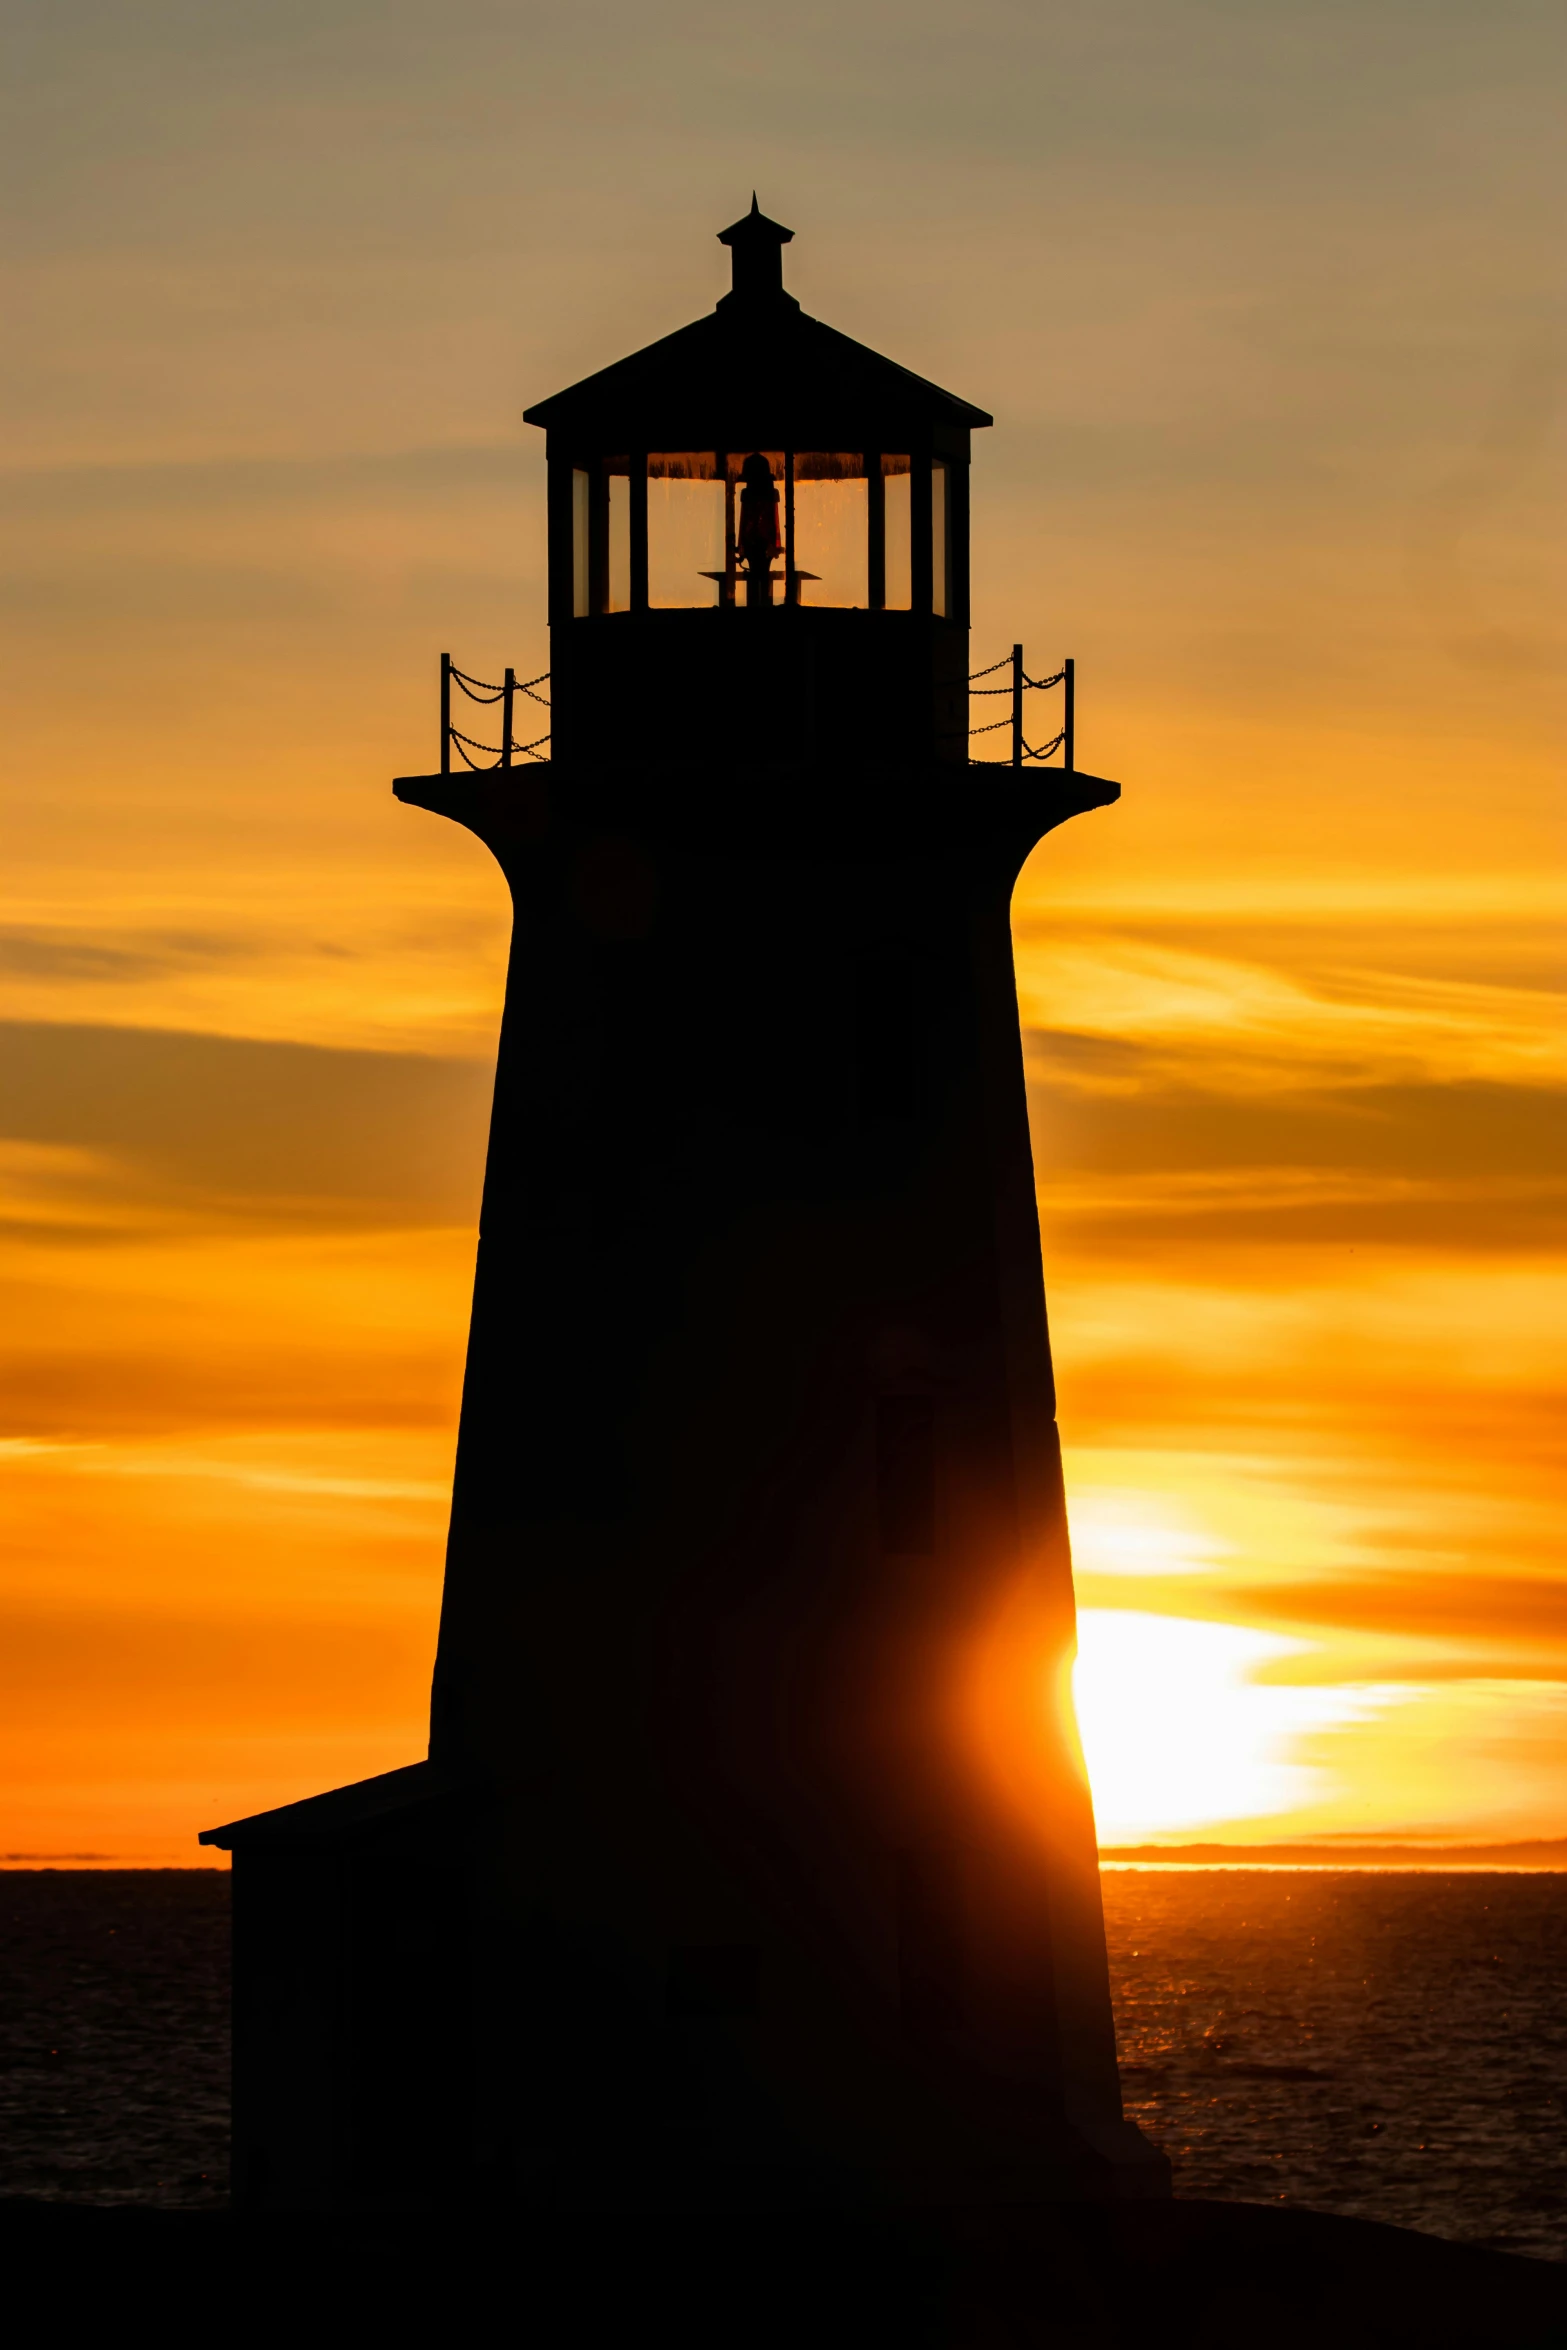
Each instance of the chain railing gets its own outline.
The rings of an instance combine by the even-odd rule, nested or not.
[[[540,746],[550,742],[549,731],[526,743],[515,740],[515,710],[518,694],[549,710],[549,699],[534,689],[549,681],[549,671],[523,682],[517,679],[514,669],[506,668],[499,686],[472,677],[458,669],[448,654],[441,654],[441,774],[451,774],[453,745],[469,770],[488,768],[510,769],[517,754],[543,763],[545,755]],[[497,746],[480,742],[459,731],[452,723],[452,689],[454,685],[474,704],[501,704],[501,743]],[[482,760],[469,755],[474,752],[483,754]]]
[[[967,739],[1011,727],[1011,760],[973,759],[970,764],[1009,765],[1018,770],[1028,761],[1045,761],[1059,749],[1063,754],[1064,771],[1075,771],[1075,662],[1068,657],[1057,672],[1038,680],[1025,672],[1023,646],[1014,644],[1009,655],[969,675],[968,686],[971,696],[1010,696],[1011,711],[1000,719],[967,728]],[[1023,733],[1024,693],[1033,690],[1047,690],[1064,686],[1063,726],[1052,738],[1038,746],[1029,745]],[[984,686],[977,681],[1010,668],[1009,682]]]
[[[446,653],[441,654],[441,774],[451,774],[453,746],[468,770],[509,769],[519,756],[543,763],[551,736],[549,730],[526,743],[515,739],[516,700],[520,695],[548,711],[550,700],[535,689],[550,681],[548,670],[528,680],[518,680],[514,668],[506,668],[498,685],[462,672]],[[1011,728],[1010,760],[971,759],[970,764],[1007,765],[1020,770],[1027,762],[1043,762],[1060,750],[1063,770],[1071,773],[1075,767],[1075,662],[1069,657],[1055,673],[1037,680],[1026,673],[1023,646],[1014,644],[1009,654],[968,676],[968,693],[982,697],[1010,697],[1011,709],[1005,716],[966,729],[966,740]],[[1024,735],[1024,693],[1064,687],[1063,724],[1056,734],[1036,747]],[[497,746],[472,738],[452,724],[452,687],[478,705],[501,705],[501,741]],[[987,685],[979,682],[1009,668],[1010,676],[1006,683]]]

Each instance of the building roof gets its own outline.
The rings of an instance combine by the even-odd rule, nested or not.
[[[414,1808],[446,1799],[460,1793],[458,1780],[424,1761],[200,1833],[199,1843],[229,1850],[240,1844],[291,1843],[336,1837]]]
[[[712,313],[528,408],[524,420],[601,451],[661,448],[822,447],[897,448],[901,440],[928,442],[933,429],[971,430],[992,424],[992,416],[806,314],[782,286],[781,249],[794,233],[761,215],[754,196],[751,212],[719,235],[731,251],[734,284]]]

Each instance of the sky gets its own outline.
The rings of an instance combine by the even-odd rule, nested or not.
[[[194,1865],[196,1830],[421,1754],[508,914],[499,873],[471,837],[390,799],[389,777],[435,764],[435,660],[544,669],[542,446],[522,407],[710,307],[728,280],[716,234],[751,198],[796,230],[786,276],[807,309],[995,413],[976,445],[974,666],[1024,640],[1034,670],[1077,659],[1079,764],[1123,783],[1124,800],[1049,837],[1021,879],[1013,919],[1083,1624],[1077,1695],[1103,1839],[1540,1836],[1567,1832],[1567,1578],[1554,1409],[1567,1373],[1561,916],[1562,20],[1553,0],[841,0],[838,6],[490,5],[490,0],[7,0],[2,90],[8,342],[0,362],[5,854],[0,883],[0,1857]]]

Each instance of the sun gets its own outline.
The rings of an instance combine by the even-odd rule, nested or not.
[[[1079,1652],[1072,1686],[1101,1842],[1120,1843],[1278,1815],[1321,1800],[1330,1774],[1295,1757],[1306,1736],[1362,1718],[1364,1697],[1344,1687],[1275,1684],[1255,1678],[1263,1667],[1309,1649],[1310,1643],[1247,1627],[1134,1611],[1086,1609],[1079,1616]]]

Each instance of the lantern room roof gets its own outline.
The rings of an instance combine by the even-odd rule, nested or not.
[[[753,197],[751,212],[719,235],[732,255],[733,285],[714,311],[525,410],[524,420],[592,449],[844,446],[887,449],[929,441],[934,432],[989,427],[992,416],[806,314],[782,287],[781,250],[794,233],[765,218]]]

